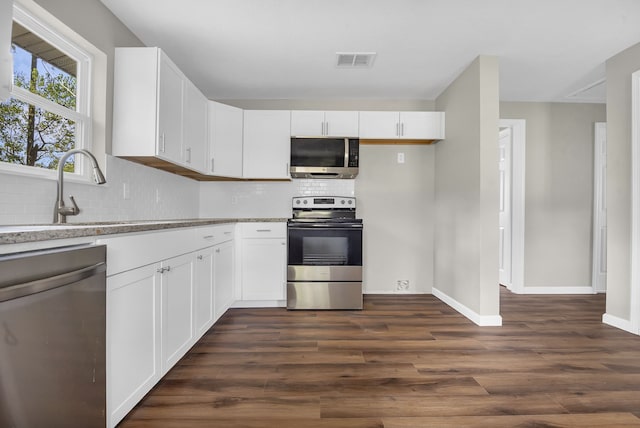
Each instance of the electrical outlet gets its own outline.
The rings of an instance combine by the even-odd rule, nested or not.
[[[410,283],[409,280],[397,280],[397,285],[396,290],[399,291],[407,291],[409,288]]]
[[[238,197],[235,195],[234,194],[231,198],[231,203],[232,205],[236,205],[238,202]]]
[[[397,163],[400,164],[404,164],[405,162],[405,153],[401,152],[397,153]]]

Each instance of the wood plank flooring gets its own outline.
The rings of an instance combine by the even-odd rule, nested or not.
[[[232,309],[215,325],[120,424],[121,428],[156,427],[176,428],[195,427],[263,428],[268,427],[354,428],[461,427],[607,427],[640,426],[640,338],[600,323],[605,309],[605,295],[567,296],[521,296],[501,290],[502,327],[478,327],[431,295],[366,296],[364,311],[305,311],[289,312],[284,309]]]

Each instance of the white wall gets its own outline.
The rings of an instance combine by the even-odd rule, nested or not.
[[[498,254],[498,152],[497,148],[499,112],[498,91],[498,60],[494,57],[480,56],[436,99],[436,109],[446,113],[446,140],[436,146],[435,179],[435,198],[436,210],[435,233],[435,266],[434,293],[479,324],[486,325],[501,323],[499,316]]]
[[[636,44],[608,60],[606,64],[607,92],[607,217],[608,224],[607,255],[607,315],[630,322],[631,278],[631,154],[631,74],[640,69],[640,44]]]
[[[363,243],[365,293],[431,293],[433,284],[434,178],[435,146],[413,145],[363,145],[360,152],[361,172],[355,181],[359,216],[363,218],[364,226]],[[409,288],[405,291],[397,291],[397,280],[409,280]],[[398,153],[404,153],[405,163],[400,164],[396,161]]]
[[[593,182],[593,164],[594,122],[606,121],[606,106],[602,104],[574,103],[540,103],[502,102],[500,106],[500,117],[507,119],[526,119],[525,235],[524,290],[536,288],[538,292],[569,292],[581,290],[591,293]]]

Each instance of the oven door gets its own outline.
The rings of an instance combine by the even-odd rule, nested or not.
[[[288,228],[288,281],[362,281],[362,223],[340,223],[324,222],[302,223],[290,222]]]

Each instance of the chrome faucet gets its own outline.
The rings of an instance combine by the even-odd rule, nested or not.
[[[98,165],[97,161],[93,154],[84,149],[72,149],[63,154],[59,161],[58,168],[57,193],[57,199],[54,208],[54,223],[66,223],[66,217],[80,214],[80,209],[76,203],[74,197],[70,196],[72,207],[65,206],[63,194],[63,173],[64,166],[69,156],[81,153],[89,157],[93,168],[93,175],[94,179],[97,184],[102,184],[106,183],[106,180]]]

